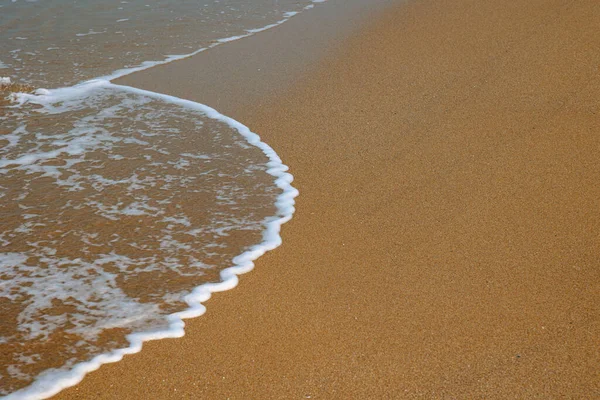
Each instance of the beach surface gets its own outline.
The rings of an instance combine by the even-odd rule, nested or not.
[[[265,45],[256,56],[268,59],[275,49],[273,36],[303,38],[292,21],[249,38],[215,48],[185,61],[146,71],[154,76],[131,75],[137,86],[203,102],[243,122],[273,147],[289,167],[300,193],[294,219],[282,228],[283,245],[259,259],[254,271],[241,277],[239,287],[208,300],[206,315],[188,322],[185,338],[147,343],[142,352],[89,374],[82,383],[59,394],[56,399],[231,399],[564,398],[590,399],[600,397],[600,145],[600,3],[595,0],[457,0],[411,0],[385,6],[336,36],[300,71],[264,81],[271,83],[259,102],[251,90],[236,93],[226,79],[213,81],[198,72],[203,65],[235,57],[235,46]],[[202,94],[212,84],[218,100]],[[218,91],[218,84],[233,90]]]

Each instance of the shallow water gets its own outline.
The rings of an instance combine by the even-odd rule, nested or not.
[[[252,244],[260,242],[264,218],[275,214],[274,200],[278,192],[256,150],[222,123],[208,119],[199,113],[161,101],[111,89],[101,89],[83,98],[63,102],[56,110],[42,109],[36,119],[20,126],[14,140],[3,148],[0,175],[3,251],[0,255],[0,291],[3,300],[0,357],[3,386],[8,382],[6,376],[13,377],[15,387],[40,366],[55,367],[71,364],[124,343],[124,334],[142,330],[167,328],[164,315],[186,308],[181,298],[200,283],[219,280],[218,270],[231,265],[231,259]],[[59,124],[47,125],[46,117],[55,121],[58,115],[62,116]]]
[[[150,61],[160,61],[173,54],[188,54],[281,21],[309,6],[311,1],[112,1],[18,0],[0,4],[0,76],[39,88],[35,95],[15,95],[12,102],[0,108],[0,341],[0,395],[29,386],[38,377],[51,375],[111,350],[127,346],[130,332],[162,332],[171,326],[166,316],[189,307],[184,297],[203,283],[221,281],[220,272],[234,264],[234,257],[264,241],[266,225],[281,214],[276,203],[283,187],[274,183],[273,158],[249,142],[234,125],[212,117],[204,110],[102,81],[71,85]]]
[[[17,0],[0,3],[0,63],[6,67],[0,70],[0,76],[11,76],[17,80],[41,87],[51,88],[65,86],[110,73],[121,68],[135,66],[145,61],[162,60],[168,55],[187,54],[209,45],[220,39],[245,34],[249,30],[260,28],[281,20],[291,13],[302,11],[312,1],[280,0],[127,0],[70,0]]]

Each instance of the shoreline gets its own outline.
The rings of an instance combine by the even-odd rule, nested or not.
[[[143,343],[152,340],[178,337],[183,336],[183,319],[198,317],[204,313],[205,308],[202,304],[214,293],[231,289],[237,285],[237,275],[249,272],[253,267],[253,261],[266,252],[279,246],[281,242],[279,234],[280,226],[292,217],[294,199],[298,191],[289,184],[293,179],[276,153],[255,134],[244,125],[203,104],[162,93],[147,91],[131,86],[116,85],[111,82],[132,74],[186,59],[217,46],[246,38],[278,26],[287,21],[298,13],[286,13],[283,19],[259,29],[249,30],[246,34],[217,40],[212,44],[186,55],[169,56],[163,61],[148,61],[137,66],[117,70],[110,74],[81,82],[71,87],[65,87],[49,90],[44,89],[38,93],[18,93],[18,101],[40,104],[51,102],[53,97],[58,96],[66,99],[70,95],[91,92],[103,87],[112,87],[131,92],[144,94],[150,97],[163,98],[169,102],[189,108],[202,110],[210,118],[226,122],[237,130],[249,143],[261,149],[271,159],[269,173],[276,177],[275,184],[283,190],[274,205],[280,212],[264,221],[265,229],[262,242],[249,248],[231,261],[232,266],[221,271],[222,282],[199,285],[186,298],[190,308],[169,315],[167,319],[171,321],[167,330],[150,332],[135,332],[129,336],[130,346],[109,351],[98,355],[87,361],[78,363],[70,370],[61,371],[43,376],[30,385],[10,394],[7,398],[36,398],[40,396],[46,398],[78,383],[90,372],[105,364],[120,361],[124,355],[134,354],[140,351]],[[343,4],[361,8],[361,0]],[[314,8],[313,4],[304,7],[305,11]],[[383,3],[390,0],[377,0]],[[339,14],[336,18],[341,21]]]
[[[288,168],[281,160],[275,151],[258,136],[241,123],[228,117],[205,105],[182,99],[126,86],[115,85],[108,81],[93,80],[89,86],[110,88],[164,100],[168,103],[199,111],[209,118],[225,123],[238,132],[246,141],[248,145],[258,148],[267,157],[269,167],[268,174],[272,176],[274,183],[281,191],[275,202],[276,213],[262,220],[263,229],[261,241],[249,247],[231,260],[231,265],[219,271],[220,281],[201,284],[195,287],[181,301],[187,303],[187,308],[165,316],[169,326],[161,330],[134,332],[127,335],[128,347],[114,349],[98,355],[87,361],[77,363],[73,368],[44,375],[30,385],[1,398],[11,399],[32,398],[48,398],[59,393],[66,388],[75,386],[88,374],[107,364],[118,362],[125,356],[140,352],[144,344],[150,341],[178,338],[184,336],[185,320],[202,316],[206,311],[204,304],[215,293],[231,290],[237,286],[240,275],[250,272],[254,267],[254,262],[267,252],[279,247],[281,240],[279,233],[282,226],[292,218],[294,211],[294,205],[298,192],[291,184],[293,176],[287,172]]]
[[[594,18],[600,16],[599,6],[592,1],[518,1],[506,6],[483,0],[474,8],[466,1],[451,5],[436,1],[417,1],[399,5],[379,16],[317,63],[318,68],[261,103],[233,113],[234,117],[262,136],[291,168],[301,195],[296,216],[283,230],[284,246],[260,259],[255,270],[230,294],[219,295],[207,303],[208,311],[202,318],[188,321],[183,339],[147,343],[142,352],[88,375],[81,384],[59,394],[56,398],[226,398],[359,398],[466,397],[505,398],[562,396],[588,398],[600,394],[598,334],[599,267],[596,258],[599,231],[597,174],[598,82],[598,39],[594,37]],[[155,83],[169,90],[172,73]]]
[[[183,58],[173,57],[171,62],[161,63],[123,75],[115,74],[111,81],[115,83],[170,95],[204,104],[238,120],[249,117],[252,113],[268,105],[268,99],[276,98],[318,68],[320,60],[337,51],[347,37],[359,30],[362,25],[396,4],[401,4],[406,0],[372,0],[367,3],[363,0],[326,0],[268,29],[234,40],[225,39]]]

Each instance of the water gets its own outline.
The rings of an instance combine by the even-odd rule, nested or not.
[[[2,94],[11,98],[0,106],[0,394],[16,398],[45,398],[79,381],[84,374],[106,362],[118,361],[124,354],[139,351],[144,340],[183,335],[182,318],[200,315],[210,292],[235,287],[236,274],[251,270],[253,260],[279,244],[278,227],[292,216],[295,191],[290,185],[291,177],[273,150],[243,125],[203,105],[163,95],[111,84],[110,78],[206,49],[282,22],[314,4],[307,0],[185,1],[116,1],[16,0],[0,3],[0,76],[35,89],[33,94]]]

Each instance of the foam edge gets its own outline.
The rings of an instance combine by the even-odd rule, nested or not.
[[[176,97],[112,83],[108,81],[95,80],[92,87],[103,86],[110,87],[159,99],[188,108],[200,111],[208,117],[225,123],[242,135],[250,144],[260,149],[269,158],[267,173],[275,178],[274,184],[283,191],[275,200],[277,214],[266,218],[263,222],[265,228],[262,242],[233,258],[233,266],[220,271],[221,282],[203,284],[193,289],[184,299],[188,306],[185,310],[166,316],[169,326],[166,330],[141,333],[133,333],[126,336],[130,346],[96,356],[88,361],[79,363],[67,371],[51,371],[38,377],[31,385],[5,396],[4,400],[29,400],[46,399],[69,387],[75,386],[82,381],[85,375],[98,369],[104,364],[119,362],[126,355],[141,352],[144,342],[169,338],[178,338],[184,336],[185,319],[198,317],[206,313],[206,307],[202,304],[211,298],[212,293],[226,291],[235,288],[239,281],[238,276],[254,269],[254,261],[267,252],[276,248],[283,242],[280,234],[281,226],[292,218],[295,208],[295,199],[300,192],[291,185],[293,177],[274,150],[246,126],[206,105]]]
[[[257,33],[280,25],[300,13],[288,13],[281,20],[262,28],[247,30],[245,34],[217,40],[210,45],[188,54],[170,55],[161,61],[146,61],[137,66],[119,69],[111,74],[79,83],[74,86],[49,90],[41,88],[32,94],[23,92],[14,95],[15,108],[27,102],[39,103],[44,101],[55,102],[62,96],[71,97],[102,86],[112,86],[123,90],[141,94],[199,110],[209,117],[226,123],[239,132],[251,144],[260,149],[269,159],[267,172],[276,178],[274,182],[282,191],[275,201],[278,214],[264,220],[265,229],[262,242],[232,259],[234,265],[220,272],[221,282],[204,284],[195,288],[184,299],[189,307],[185,310],[166,316],[170,328],[160,331],[130,334],[126,337],[130,344],[127,348],[118,349],[97,356],[88,361],[79,363],[67,371],[51,371],[38,377],[33,383],[0,399],[7,400],[31,400],[46,399],[69,387],[75,386],[82,381],[85,375],[98,369],[105,364],[121,361],[125,355],[139,353],[146,341],[184,337],[185,319],[199,317],[207,311],[203,304],[216,292],[226,291],[235,288],[239,281],[238,276],[254,269],[254,261],[267,252],[276,248],[283,242],[279,234],[282,225],[291,219],[295,210],[294,205],[299,192],[291,185],[293,177],[274,150],[246,126],[206,105],[175,97],[122,85],[112,84],[112,80],[156,66],[191,57],[221,44],[251,36]],[[326,2],[328,0],[312,0],[312,3],[304,7],[304,11],[314,8],[315,4]]]

